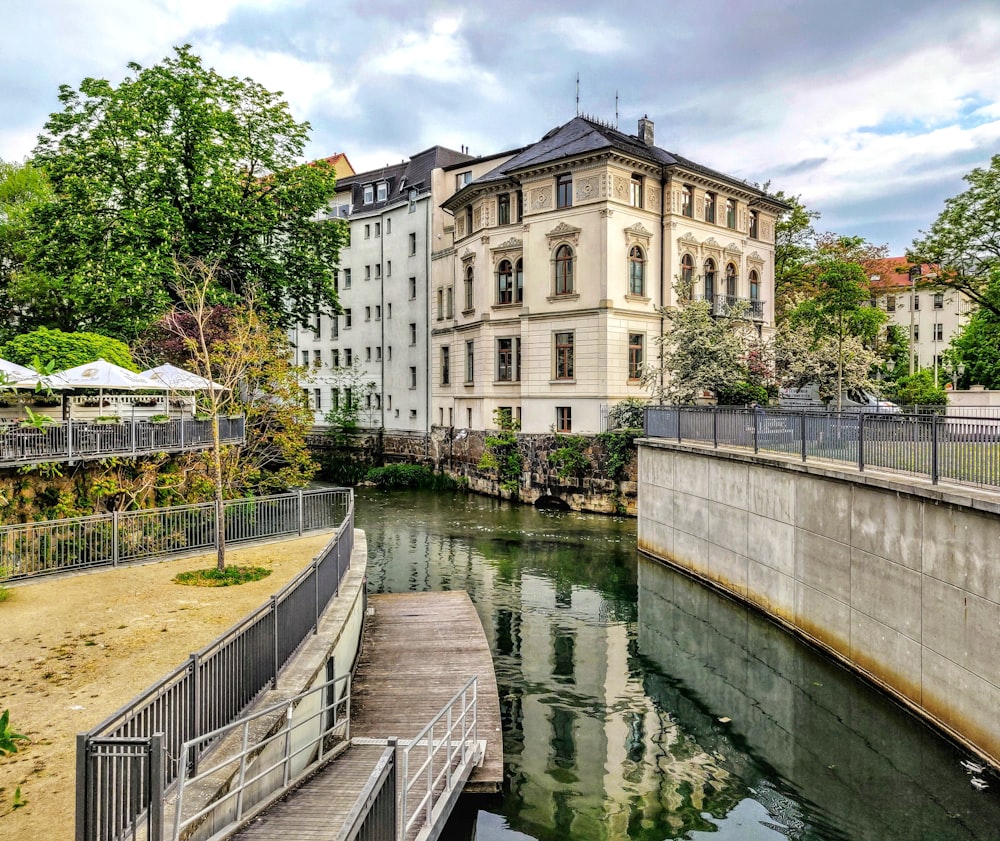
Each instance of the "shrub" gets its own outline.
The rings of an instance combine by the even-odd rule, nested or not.
[[[562,479],[581,475],[591,467],[591,463],[585,452],[588,443],[586,438],[578,436],[565,436],[556,434],[555,442],[558,446],[548,454],[548,460],[557,468],[556,473]]]
[[[60,330],[41,327],[31,332],[17,336],[9,341],[0,348],[0,357],[19,364],[31,366],[36,358],[46,363],[54,363],[55,370],[62,370],[95,361],[100,358],[131,370],[136,370],[129,348],[125,343],[117,339],[94,333],[83,332],[67,333]]]
[[[743,406],[755,403],[767,405],[769,396],[767,390],[764,386],[752,384],[744,380],[735,384],[731,388],[720,390],[717,394],[717,403],[721,406]]]
[[[627,398],[614,405],[609,412],[609,429],[639,429],[643,428],[645,401],[637,398]]]
[[[598,439],[604,446],[607,456],[607,463],[606,467],[609,477],[617,482],[623,478],[625,469],[633,459],[636,449],[634,442],[636,437],[630,432],[626,431],[612,431],[599,434]]]
[[[435,473],[432,469],[424,465],[404,464],[391,464],[387,466],[369,469],[365,476],[365,481],[381,488],[392,489],[410,488],[431,489],[452,489],[455,485],[454,481],[444,475]]]
[[[194,586],[221,587],[238,585],[262,579],[271,574],[271,570],[264,567],[254,566],[227,566],[222,569],[216,568],[200,569],[177,574],[174,579],[175,583]]]
[[[494,412],[495,421],[501,430],[497,435],[485,437],[485,451],[478,464],[479,468],[495,471],[499,487],[514,496],[519,494],[523,460],[518,448],[517,431],[520,427],[507,411],[497,408]]]

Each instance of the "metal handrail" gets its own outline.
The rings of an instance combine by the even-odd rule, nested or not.
[[[402,745],[401,774],[403,788],[399,800],[398,841],[405,841],[419,819],[430,825],[437,801],[449,795],[453,784],[452,774],[456,766],[455,759],[460,754],[459,764],[469,761],[478,741],[477,702],[478,678],[474,675],[410,742]],[[409,768],[411,752],[422,747],[426,749],[425,755],[411,777]],[[408,818],[410,794],[418,789],[422,780],[424,784],[423,792],[416,804],[412,817]],[[446,723],[442,739],[435,740],[434,729],[444,719]],[[434,763],[443,748],[446,754],[435,773]],[[461,705],[457,715],[452,714],[459,701]],[[457,729],[460,733],[460,739],[453,738]],[[442,781],[445,785],[440,792],[437,788]]]
[[[180,418],[162,422],[143,420],[127,420],[111,423],[91,423],[84,421],[56,421],[37,427],[19,422],[0,422],[0,467],[62,461],[72,462],[105,458],[114,455],[132,456],[161,452],[179,452],[210,447],[213,443],[212,421]],[[242,444],[245,439],[245,418],[219,417],[220,443],[227,445]]]
[[[139,561],[170,555],[211,549],[216,546],[215,503],[207,502],[183,505],[0,526],[0,581],[21,579],[72,570]],[[325,499],[344,497],[344,490],[318,489],[228,501],[224,503],[226,522],[226,543],[232,545],[265,538],[293,535],[339,523],[340,505],[325,505]]]
[[[185,741],[181,748],[181,758],[195,757],[207,742],[218,746],[213,753],[222,753],[217,749],[227,744],[227,738],[239,730],[239,747],[209,766],[200,766],[198,772],[189,776],[186,772],[190,763],[182,761],[174,807],[173,829],[170,837],[177,841],[186,827],[199,823],[214,812],[221,810],[227,813],[226,824],[211,837],[225,837],[233,825],[242,821],[246,813],[272,799],[271,795],[285,790],[297,779],[313,770],[326,759],[328,738],[338,736],[346,742],[350,740],[350,723],[351,675],[347,674],[333,679],[282,702],[225,725],[198,738]],[[206,804],[184,816],[184,800],[187,790],[204,782],[211,777],[224,781],[215,786]],[[283,712],[285,716],[285,725],[261,739],[251,734],[252,723],[279,717]],[[303,702],[317,695],[320,699],[318,708],[300,718],[293,713]],[[279,784],[262,782],[280,768],[281,775]],[[313,756],[295,770],[295,759],[308,754]],[[268,760],[270,745],[277,745],[279,750]],[[231,812],[230,801],[236,799],[235,812]],[[337,688],[341,683],[342,691],[338,695]],[[308,733],[311,725],[317,729]],[[305,741],[296,747],[304,735]]]
[[[193,767],[180,761],[182,744],[196,741],[206,753],[213,745],[205,736],[232,721],[268,687],[276,688],[279,673],[305,639],[318,630],[319,618],[339,589],[343,576],[349,568],[353,544],[354,507],[351,489],[316,491],[345,497],[343,517],[334,535],[317,557],[262,607],[250,614],[137,697],[108,717],[95,728],[77,737],[77,841],[125,839],[128,835],[128,826],[142,814],[151,814],[154,795],[141,779],[130,788],[113,785],[100,767],[102,759],[91,746],[161,734],[165,764],[158,779],[168,788],[182,771],[196,773],[200,754],[183,754]],[[154,760],[149,755],[136,760],[146,771]],[[330,507],[337,515],[341,506],[331,503]]]
[[[645,410],[644,429],[646,437],[691,441],[794,456],[805,462],[810,458],[849,464],[861,471],[872,468],[928,478],[934,484],[944,481],[993,489],[1000,488],[1000,418],[957,414],[907,414],[858,410],[848,411],[749,409],[740,407],[650,406]]]

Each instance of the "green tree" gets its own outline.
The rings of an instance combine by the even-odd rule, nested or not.
[[[952,340],[944,355],[946,368],[957,371],[961,365],[963,371],[958,386],[967,387],[971,384],[983,385],[989,389],[1000,389],[1000,301],[1000,266],[991,269],[989,273],[989,283],[982,291],[982,297],[993,305],[983,306],[973,312],[969,320]]]
[[[723,318],[712,315],[712,302],[693,300],[690,292],[679,284],[676,288],[680,305],[663,311],[669,323],[668,331],[654,341],[661,347],[662,372],[656,365],[647,368],[643,376],[643,384],[651,390],[657,399],[679,404],[691,403],[709,393],[717,395],[734,392],[751,379],[747,364],[748,354],[758,338],[747,312],[736,306]]]
[[[845,388],[870,385],[870,373],[877,360],[876,354],[871,350],[887,317],[879,308],[868,306],[870,292],[865,272],[859,264],[834,258],[826,260],[819,265],[816,296],[802,302],[789,314],[779,333],[777,344],[786,384],[799,385],[814,381],[820,384],[821,397],[836,400],[837,410],[841,410],[841,397]],[[834,368],[832,382],[829,368],[832,360]]]
[[[378,412],[372,399],[377,392],[377,385],[375,381],[368,379],[361,365],[356,362],[349,367],[340,367],[333,370],[332,374],[335,396],[333,405],[324,418],[328,428],[328,434],[333,437],[338,446],[346,446],[350,437],[359,431],[363,422],[371,427],[377,424]]]
[[[151,68],[130,63],[131,74],[116,86],[105,80],[86,78],[77,91],[66,85],[59,90],[62,110],[50,115],[34,155],[50,179],[58,199],[32,208],[24,258],[26,271],[10,282],[9,297],[20,310],[22,324],[91,330],[132,338],[171,306],[175,264],[197,260],[215,266],[219,284],[238,298],[254,288],[258,307],[279,316],[283,325],[337,307],[332,277],[346,229],[343,221],[319,221],[334,191],[334,169],[325,163],[301,165],[310,126],[295,121],[280,96],[247,79],[227,78],[204,66],[187,45]]]
[[[36,360],[51,364],[56,371],[74,367],[103,358],[107,361],[133,371],[138,371],[128,346],[120,340],[96,333],[82,332],[68,333],[60,330],[41,327],[34,331],[16,336],[0,346],[0,357],[24,366],[33,366]]]
[[[44,173],[29,162],[21,163],[0,161],[0,336],[10,335],[17,311],[8,292],[12,281],[17,274],[23,271],[23,260],[28,219],[36,206],[51,201],[53,197],[52,189]]]
[[[1000,266],[1000,153],[992,157],[989,167],[974,169],[964,177],[969,186],[963,193],[945,200],[945,208],[927,231],[921,231],[922,237],[915,239],[907,255],[914,264],[928,263],[937,266],[941,284],[957,289],[981,306],[1000,316],[1000,301],[991,292],[993,271]]]
[[[811,266],[815,253],[815,232],[813,224],[820,216],[819,212],[808,210],[802,203],[800,195],[786,195],[779,190],[774,196],[789,204],[791,209],[780,215],[775,225],[775,297],[776,317],[780,320],[790,306],[790,301],[803,296],[813,277]]]

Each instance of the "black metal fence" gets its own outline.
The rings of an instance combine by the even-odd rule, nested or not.
[[[858,412],[839,413],[717,407],[650,406],[645,410],[645,436],[698,442],[721,446],[732,446],[799,457],[803,462],[811,458],[848,463],[862,471],[869,467],[927,477],[934,483],[945,481],[993,488],[1000,487],[1000,418],[961,414],[889,414]]]
[[[329,504],[330,518],[341,517],[335,534],[315,560],[264,605],[200,651],[92,730],[77,737],[76,841],[112,841],[135,837],[135,829],[141,825],[146,838],[155,841],[161,829],[159,796],[150,797],[151,790],[162,792],[177,778],[182,745],[220,728],[237,717],[266,688],[275,687],[281,670],[304,640],[317,628],[319,618],[348,570],[353,549],[354,505],[351,489],[313,491],[309,498],[324,497]],[[204,751],[214,743],[205,741]],[[196,765],[198,754],[189,760]]]
[[[92,567],[141,561],[172,554],[212,550],[216,545],[217,528],[215,504],[208,503],[104,514],[54,521],[32,522],[0,527],[0,582]],[[224,505],[226,543],[234,545],[249,541],[300,534],[313,530],[333,527],[341,522],[346,510],[346,491],[321,489],[226,501]]]
[[[94,423],[78,421],[56,422],[39,427],[24,423],[0,422],[0,466],[15,466],[40,463],[99,459],[114,455],[129,456],[160,452],[176,452],[209,447],[213,444],[212,421],[180,418],[162,422],[146,421],[130,421],[111,423]],[[245,419],[241,417],[219,417],[220,442],[227,445],[243,443],[245,436]]]

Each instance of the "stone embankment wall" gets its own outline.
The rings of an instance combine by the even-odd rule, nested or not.
[[[548,456],[562,445],[554,434],[536,435],[518,434],[518,448],[523,464],[517,498],[524,503],[558,505],[581,511],[636,514],[637,506],[636,461],[634,455],[617,480],[609,477],[607,445],[597,436],[585,436],[587,445],[583,452],[589,464],[579,475],[562,478]],[[495,472],[477,467],[486,449],[486,438],[495,433],[435,427],[430,434],[389,432],[354,435],[351,445],[360,458],[369,459],[373,465],[396,463],[424,464],[468,485],[473,492],[512,499],[512,494],[501,488]],[[320,451],[329,446],[329,440],[320,433],[309,438],[311,449]]]
[[[639,444],[639,548],[645,552],[704,579],[754,605],[859,671],[1000,767],[1000,732],[996,720],[1000,693],[1000,497],[972,490],[947,489],[921,481],[731,452],[647,439]]]

